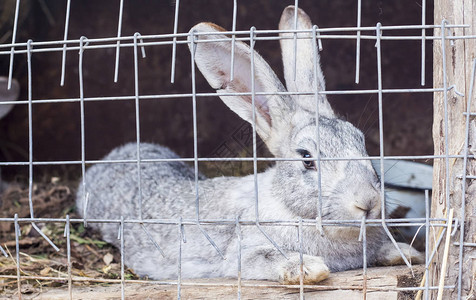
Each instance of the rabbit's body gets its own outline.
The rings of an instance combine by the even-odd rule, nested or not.
[[[256,192],[257,188],[259,220],[283,220],[316,219],[318,215],[318,200],[321,195],[322,220],[356,220],[381,218],[380,183],[367,156],[363,134],[351,124],[337,118],[324,94],[315,93],[324,90],[325,85],[314,40],[309,32],[299,33],[296,47],[298,54],[293,61],[293,44],[292,33],[281,33],[281,41],[286,89],[263,58],[242,42],[236,42],[234,79],[230,82],[231,40],[219,32],[224,29],[210,23],[200,23],[193,28],[189,37],[190,51],[199,69],[226,105],[250,123],[276,157],[298,160],[279,160],[267,171],[257,175],[257,186],[253,175],[242,177],[223,177],[206,179],[199,175],[199,211],[201,220],[256,220]],[[155,241],[164,248],[165,258],[161,256],[139,224],[125,224],[125,263],[139,274],[158,279],[177,277],[179,248],[182,247],[181,267],[183,277],[207,277],[238,276],[238,239],[235,224],[221,225],[185,225],[186,243],[180,243],[179,225],[145,224]],[[195,171],[180,161],[168,162],[141,162],[142,219],[196,220]],[[267,226],[262,223],[261,227],[286,255],[282,255],[256,226],[242,225],[242,278],[280,280],[286,283],[299,283],[301,266],[297,226]],[[85,175],[87,197],[80,186],[76,203],[80,213],[84,212],[84,200],[89,199],[85,219],[138,219],[139,194],[137,164],[131,163],[93,165]],[[363,261],[363,244],[358,241],[359,227],[324,225],[324,236],[313,226],[303,226],[302,242],[304,283],[315,283],[327,277],[330,272],[362,267]],[[381,229],[367,226],[367,264],[397,263],[400,256]],[[140,159],[179,158],[163,146],[142,143]],[[106,160],[137,159],[137,144],[130,144],[111,151]],[[117,245],[117,224],[90,224],[100,230],[105,240]],[[282,31],[294,29],[294,6],[284,10],[279,27]],[[310,29],[312,24],[309,18],[302,10],[298,10],[297,29]],[[209,243],[201,230],[205,230],[228,259],[223,260]],[[286,90],[293,93],[306,92],[311,94],[283,94]],[[407,252],[413,249],[407,245],[401,245]],[[419,258],[419,253],[413,252],[415,259]],[[324,159],[316,162],[317,155]],[[363,159],[344,160],[350,157]]]
[[[196,220],[194,170],[183,162],[156,162],[141,164],[141,183],[143,187],[142,192],[143,219]],[[85,179],[90,201],[87,214],[88,219],[117,219],[124,215],[124,219],[139,219],[139,195],[137,181],[137,165],[133,163],[122,164],[99,164],[90,168]],[[238,243],[235,225],[202,226],[223,252],[227,259],[223,260],[196,226],[196,225],[185,226],[186,243],[182,243],[182,276],[186,278],[209,277],[232,277],[237,275]],[[126,265],[137,271],[138,275],[147,275],[152,278],[176,278],[178,270],[179,238],[180,240],[178,225],[146,225],[165,254],[165,259],[153,245],[139,224],[125,224],[125,257]],[[243,177],[221,177],[206,179],[200,175],[199,185],[200,205],[200,218],[205,220],[222,219],[233,221],[237,219],[250,221],[255,220],[255,205],[254,174]],[[315,226],[303,226],[303,253],[314,256],[321,256],[333,272],[362,266],[362,243],[358,241],[358,228],[346,233],[344,237],[320,236]],[[285,259],[270,243],[255,225],[242,225],[241,229],[242,235],[242,277],[252,279],[270,279],[270,269],[265,267],[256,268],[257,253],[267,256],[268,261]],[[276,167],[272,167],[265,172],[258,174],[259,197],[259,216],[261,220],[298,220],[300,216],[293,212],[283,203],[276,201]],[[263,226],[266,233],[288,253],[300,252],[296,226]],[[179,158],[167,148],[158,145],[141,143],[141,159]],[[90,227],[99,229],[105,241],[120,247],[117,223],[89,223]],[[368,255],[370,263],[374,263],[379,247],[383,240],[379,229],[368,227]],[[136,159],[137,154],[136,143],[132,143],[113,150],[104,160]],[[80,185],[77,200],[77,208],[80,213],[84,211],[82,190]],[[104,186],[104,180],[114,181],[114,185]],[[315,212],[315,201],[309,209]],[[278,279],[277,272],[271,278]],[[223,187],[235,187],[230,190]],[[112,198],[117,202],[111,203]]]

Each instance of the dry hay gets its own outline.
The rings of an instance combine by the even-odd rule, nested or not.
[[[61,249],[57,252],[30,224],[20,223],[21,236],[19,241],[20,249],[20,271],[22,276],[65,277],[65,281],[51,280],[22,280],[22,293],[34,295],[40,292],[43,287],[55,287],[67,285],[67,250],[64,234],[65,223],[37,223],[38,227]],[[120,279],[120,254],[118,250],[100,239],[99,234],[91,230],[86,230],[82,223],[72,223],[70,228],[72,275],[76,277],[103,279]],[[52,180],[35,183],[32,190],[32,198],[35,216],[46,218],[65,218],[68,213],[72,219],[78,217],[74,211],[74,198],[77,182],[64,182],[55,176]],[[16,213],[20,219],[29,217],[29,190],[27,185],[19,183],[13,183],[1,194],[0,203],[0,218],[12,218]],[[0,244],[10,256],[0,256],[0,274],[17,276],[14,226],[14,222],[0,222]],[[0,295],[9,297],[17,294],[17,282],[15,278],[0,278]],[[125,273],[125,279],[135,279],[139,278],[128,268]],[[92,284],[87,281],[83,284]]]

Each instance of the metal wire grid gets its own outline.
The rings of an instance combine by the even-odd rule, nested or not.
[[[72,281],[121,283],[121,298],[125,297],[124,290],[125,284],[138,283],[176,285],[179,299],[182,286],[237,286],[237,298],[241,299],[241,288],[249,286],[267,288],[281,286],[274,284],[259,284],[241,283],[241,246],[239,242],[237,284],[222,284],[182,282],[181,273],[181,260],[179,260],[177,281],[137,280],[125,280],[124,275],[124,223],[140,224],[146,233],[150,237],[143,224],[177,225],[179,258],[182,254],[182,244],[186,239],[184,226],[198,226],[219,254],[224,255],[202,227],[213,225],[236,225],[237,239],[241,240],[241,226],[257,226],[266,235],[261,226],[293,226],[297,228],[297,237],[301,246],[302,226],[356,226],[361,228],[360,237],[364,251],[363,284],[362,291],[410,291],[423,290],[427,299],[430,291],[439,287],[430,286],[427,278],[424,287],[413,287],[392,289],[366,286],[366,226],[383,226],[391,238],[387,227],[412,226],[426,226],[426,273],[436,250],[430,253],[428,243],[429,227],[443,227],[443,232],[450,232],[454,235],[460,226],[460,259],[458,284],[443,287],[447,289],[458,289],[458,299],[461,299],[461,281],[463,246],[475,246],[464,241],[464,219],[451,222],[443,218],[430,218],[428,191],[426,195],[426,218],[401,219],[323,220],[319,217],[315,220],[261,220],[258,214],[258,204],[257,161],[295,160],[300,161],[310,159],[274,158],[258,157],[256,149],[256,132],[253,118],[253,157],[243,158],[199,158],[197,148],[196,97],[217,96],[213,93],[196,93],[195,85],[194,51],[191,56],[192,76],[192,93],[176,94],[139,95],[138,60],[139,46],[145,59],[145,47],[173,45],[172,58],[171,83],[175,80],[176,45],[189,43],[186,38],[191,38],[193,50],[194,43],[203,42],[195,39],[196,33],[178,33],[179,0],[175,2],[175,17],[173,34],[121,36],[121,29],[123,10],[123,0],[120,1],[117,37],[92,39],[83,36],[78,40],[68,40],[70,0],[67,0],[66,19],[63,40],[46,42],[29,40],[25,43],[16,43],[16,37],[20,0],[17,0],[11,44],[0,45],[0,55],[10,55],[9,86],[12,78],[14,55],[25,54],[27,58],[28,74],[28,100],[2,103],[28,105],[29,133],[29,161],[0,162],[0,166],[17,165],[29,166],[29,198],[30,218],[0,218],[0,222],[14,222],[17,269],[17,276],[0,275],[0,278],[17,278],[19,299],[21,296],[21,281],[27,279],[68,281],[69,299],[72,299]],[[142,163],[160,162],[164,161],[187,161],[195,164],[196,219],[142,219],[141,208],[139,219],[126,219],[119,215],[116,220],[100,219],[82,219],[60,218],[35,218],[32,200],[33,166],[72,164],[81,165],[84,176],[86,164],[136,163],[139,171]],[[443,93],[446,107],[448,92],[455,87],[446,82],[446,63],[443,59],[443,87],[411,89],[383,89],[381,69],[381,42],[387,40],[421,40],[421,86],[425,85],[425,41],[430,40],[441,40],[444,59],[447,41],[453,42],[458,39],[474,39],[476,36],[451,36],[450,29],[469,27],[461,24],[449,24],[444,20],[441,25],[429,25],[425,24],[426,2],[422,2],[422,25],[386,26],[361,27],[361,1],[358,0],[357,25],[351,28],[319,28],[315,25],[311,31],[313,38],[318,40],[320,51],[322,47],[321,39],[356,39],[356,65],[355,82],[359,83],[360,55],[360,43],[362,39],[376,41],[378,87],[374,90],[306,91],[296,93],[283,92],[273,94],[313,95],[317,98],[318,94],[377,94],[379,106],[379,125],[380,155],[371,157],[316,157],[316,163],[331,160],[380,160],[382,179],[384,183],[383,161],[390,159],[444,159],[448,169],[449,158],[462,158],[466,170],[468,155],[469,117],[476,115],[470,112],[476,65],[475,60],[471,80],[471,86],[466,115],[466,146],[464,155],[450,155],[448,147],[448,117],[446,108],[444,127],[446,139],[445,155],[395,156],[384,156],[382,99],[384,93]],[[198,188],[198,163],[204,161],[252,161],[254,165],[256,220],[224,219],[200,219]],[[177,98],[191,98],[193,102],[194,157],[175,159],[140,159],[140,147],[139,102],[152,99]],[[108,161],[85,159],[84,113],[84,103],[90,101],[118,101],[135,99],[136,109],[136,127],[137,159]],[[81,105],[81,161],[33,161],[32,105],[42,103],[58,103],[75,102]],[[115,223],[119,225],[118,238],[121,244],[121,279],[94,279],[71,276],[70,225],[79,222],[100,222]],[[60,250],[34,223],[64,223],[67,249],[68,277],[22,276],[20,271],[19,240],[21,236],[20,224],[32,224],[33,228],[47,240],[55,250]],[[116,97],[84,97],[82,65],[84,50],[116,48],[114,79],[117,83],[120,49],[131,47],[134,51],[134,73],[135,95]],[[62,72],[60,85],[64,85],[66,51],[79,51],[78,61],[80,92],[79,98],[57,99],[32,99],[31,57],[36,52],[62,52]],[[310,31],[306,30],[279,31],[275,30],[258,30],[253,27],[246,31],[236,31],[237,0],[234,0],[232,31],[220,33],[231,35],[225,40],[232,43],[233,50],[236,41],[247,41],[253,50],[255,41],[280,39],[279,32],[293,33],[294,43],[297,39],[297,33]],[[383,32],[414,30],[421,30],[421,35],[384,36]],[[301,300],[304,296],[304,288],[325,289],[322,285],[304,285],[302,271],[300,284],[288,287],[299,288]],[[271,95],[267,93],[255,92],[253,85],[250,92],[238,94],[251,96],[254,104],[255,95]],[[426,35],[426,30],[439,28],[441,35]],[[447,207],[450,207],[448,177],[447,171],[446,185]],[[464,197],[466,188],[463,183],[463,196],[461,215],[465,215]],[[463,181],[476,178],[463,172]],[[141,195],[140,171],[136,181]],[[385,203],[383,184],[381,190],[382,203]],[[321,212],[320,199],[316,199],[316,204]],[[253,51],[251,51],[251,69],[253,69]],[[340,289],[356,289],[341,285]],[[385,205],[382,205],[382,215],[385,215]],[[436,244],[441,244],[443,233]],[[2,255],[8,256],[1,246]],[[459,91],[454,90],[455,94],[463,96]],[[277,244],[268,237],[278,250]],[[295,14],[295,28],[298,21]],[[315,60],[314,68],[316,73],[317,65]],[[232,70],[234,55],[232,50]],[[160,252],[160,246],[154,241]],[[302,246],[300,251],[302,263]],[[85,192],[84,180],[82,186]]]

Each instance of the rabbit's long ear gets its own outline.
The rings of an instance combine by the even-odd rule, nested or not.
[[[321,91],[325,91],[325,83],[323,74],[321,69],[319,55],[317,49],[316,41],[312,39],[312,33],[298,33],[296,43],[296,55],[294,55],[295,48],[294,33],[280,33],[281,40],[280,41],[282,53],[283,64],[285,81],[289,92],[313,92],[316,90]],[[312,29],[312,23],[309,17],[303,10],[298,8],[297,15],[297,27],[295,27],[295,6],[287,6],[283,12],[280,20],[279,27],[280,30],[301,30]],[[329,117],[335,115],[325,95],[319,95],[319,114]],[[298,97],[298,105],[308,110],[315,111],[317,107],[313,96],[301,96]],[[317,64],[317,73],[313,68]]]
[[[190,43],[191,35],[189,39],[189,46],[194,56],[197,66],[212,88],[216,89],[222,101],[243,119],[252,123],[253,113],[251,93],[252,89],[251,48],[243,42],[236,41],[234,51],[234,69],[233,80],[230,81],[232,43],[230,38],[220,32],[225,29],[211,23],[199,23],[190,30],[194,33],[195,43]],[[256,123],[257,132],[272,151],[275,146],[271,140],[276,140],[275,137],[287,115],[292,111],[293,104],[289,96],[283,95],[259,95],[255,93],[268,93],[285,92],[285,88],[267,63],[257,52],[253,52],[254,72],[254,80]],[[248,93],[245,95],[228,95],[231,93]]]
[[[12,84],[10,90],[7,89],[8,85],[8,79],[4,76],[0,77],[0,102],[17,100],[20,90],[19,83],[14,79],[12,79]],[[13,108],[14,104],[0,104],[0,119],[1,119]]]

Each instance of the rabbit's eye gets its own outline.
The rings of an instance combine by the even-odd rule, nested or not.
[[[315,161],[303,161],[303,164],[306,169],[315,169]],[[310,154],[309,157],[311,157]],[[306,156],[305,158],[307,158]]]
[[[315,161],[310,160],[312,161],[303,161],[303,164],[306,169],[316,169],[315,162]],[[299,150],[301,151],[297,151],[301,154],[302,158],[312,158],[312,156],[308,151],[304,150]]]

